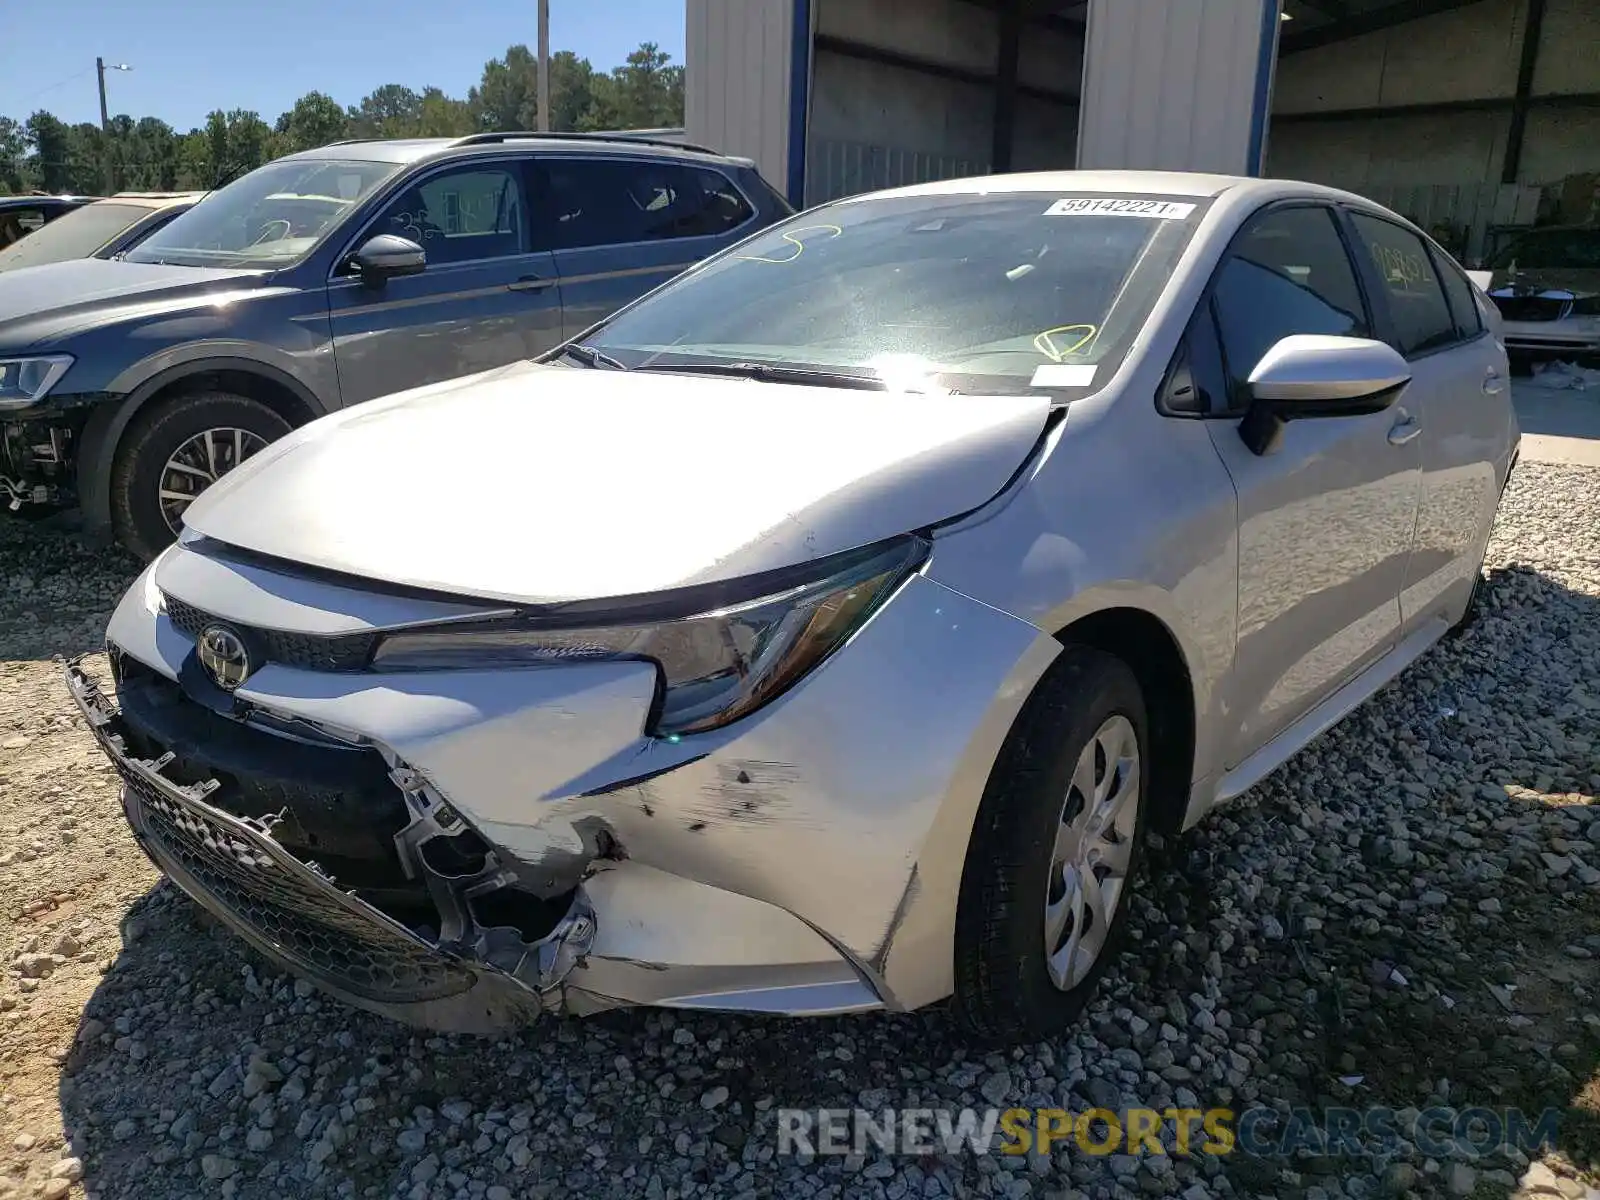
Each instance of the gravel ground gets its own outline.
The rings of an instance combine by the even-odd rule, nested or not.
[[[500,1043],[426,1037],[334,1005],[272,971],[156,876],[124,831],[113,777],[71,711],[50,656],[93,646],[132,565],[57,529],[0,521],[0,961],[12,965],[0,985],[0,1197],[467,1197],[1144,1196],[1222,1197],[1583,1196],[1600,1160],[1600,691],[1600,471],[1523,465],[1509,491],[1491,552],[1487,612],[1468,637],[1439,649],[1265,784],[1156,859],[1137,906],[1133,943],[1078,1029],[1056,1041],[994,1055],[964,1046],[943,1013],[795,1022],[637,1012],[538,1025]],[[1562,1110],[1557,1148],[1533,1164],[1516,1154],[1437,1162],[1405,1142],[1388,1158],[1092,1157],[1072,1149],[1051,1157],[775,1158],[775,1107],[1054,1105],[1091,1106],[1455,1105]]]

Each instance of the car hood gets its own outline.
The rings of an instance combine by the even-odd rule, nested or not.
[[[914,530],[978,507],[1002,489],[1026,459],[1046,426],[1051,404],[1043,397],[985,398],[875,392],[715,378],[521,363],[363,404],[318,420],[270,446],[204,493],[187,511],[185,524],[194,532],[256,553],[379,581],[460,595],[537,604],[634,595],[732,579],[803,562]]]
[[[31,344],[55,331],[81,328],[132,304],[183,300],[261,279],[260,271],[208,269],[96,259],[89,258],[52,263],[0,272],[0,345]]]
[[[1547,292],[1560,293],[1555,298],[1582,298],[1600,295],[1600,270],[1576,268],[1571,269],[1551,268],[1529,269],[1519,268],[1515,270],[1501,269],[1493,271],[1487,290],[1492,297],[1519,298],[1540,296]]]

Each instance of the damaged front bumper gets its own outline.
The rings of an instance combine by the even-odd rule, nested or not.
[[[478,959],[463,953],[470,920],[431,942],[345,889],[314,865],[301,862],[273,839],[271,819],[238,817],[206,802],[223,785],[215,779],[183,785],[164,774],[174,754],[150,760],[130,754],[118,712],[74,659],[66,666],[67,685],[93,734],[122,779],[124,812],[139,844],[155,864],[193,898],[266,956],[349,1004],[416,1025],[462,1032],[489,1032],[528,1021],[541,1012],[566,1008],[561,985],[593,941],[594,923],[588,901],[579,894],[567,914],[547,936],[531,946],[520,942],[514,930],[474,931]],[[417,824],[438,826],[429,818]]]
[[[379,629],[452,616],[433,601],[368,592],[203,554],[181,543],[149,567],[124,597],[107,630],[120,709],[112,710],[75,666],[68,680],[129,790],[130,819],[160,866],[265,952],[353,1004],[431,1028],[494,1029],[537,1012],[583,1013],[630,1004],[805,1016],[917,1008],[951,994],[956,899],[974,813],[1006,731],[1060,645],[1031,625],[916,575],[838,653],[750,717],[710,733],[660,739],[645,732],[656,670],[633,660],[523,669],[389,673],[344,663],[345,642]],[[371,997],[286,943],[239,895],[256,876],[215,881],[185,865],[189,845],[150,815],[153,798],[273,862],[296,884],[294,910],[332,913],[344,942],[373,939],[452,968],[465,986],[451,998]],[[223,699],[197,684],[196,635],[218,621],[257,637],[265,663]]]
[[[0,421],[0,511],[55,509],[75,501],[74,473],[75,427],[61,422],[28,419]]]

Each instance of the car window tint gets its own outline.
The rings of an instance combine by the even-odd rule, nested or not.
[[[1358,213],[1351,217],[1383,284],[1399,348],[1407,356],[1451,344],[1457,340],[1455,323],[1425,244],[1418,236],[1393,223]]]
[[[1367,337],[1370,330],[1355,273],[1330,211],[1319,207],[1297,207],[1271,211],[1254,219],[1235,240],[1213,283],[1214,309],[1227,369],[1237,398],[1254,367],[1274,344],[1293,333]]]
[[[1454,264],[1435,254],[1435,264],[1446,294],[1458,338],[1468,340],[1477,336],[1483,329],[1481,314],[1475,298],[1475,287]]]
[[[7,246],[42,227],[46,222],[46,215],[42,209],[36,208],[9,207],[0,211],[0,247]]]
[[[527,251],[523,196],[519,166],[510,163],[505,167],[479,165],[438,173],[404,189],[369,233],[388,233],[404,237],[424,247],[429,267],[515,255]]]
[[[545,164],[546,205],[545,240],[552,250],[722,234],[743,224],[754,212],[741,193],[722,172],[677,163],[612,160],[550,159]]]

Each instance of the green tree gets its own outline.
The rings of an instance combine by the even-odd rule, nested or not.
[[[128,186],[144,190],[173,190],[177,187],[178,163],[178,138],[173,128],[161,119],[147,116],[139,120],[133,131],[134,152],[130,157],[131,176]]]
[[[474,111],[480,128],[485,131],[511,131],[537,128],[538,61],[526,45],[518,44],[508,48],[503,58],[489,60],[485,65],[479,85],[469,90],[468,103]]]
[[[615,69],[607,76],[595,76],[592,82],[593,101],[583,119],[583,127],[591,129],[614,128],[644,128],[682,125],[684,109],[683,67],[670,65],[670,56],[654,43],[644,43],[629,55],[625,64]]]
[[[458,136],[477,130],[535,129],[538,125],[538,62],[527,46],[519,43],[485,64],[479,83],[461,100],[433,86],[418,92],[402,84],[385,84],[346,110],[325,92],[306,93],[270,127],[253,110],[215,108],[201,125],[182,134],[157,117],[115,116],[104,132],[93,122],[69,126],[44,110],[22,122],[0,115],[0,192],[38,187],[52,191],[102,192],[114,186],[139,190],[211,187],[285,153],[313,148],[346,137]],[[657,45],[646,42],[610,73],[596,72],[590,62],[569,51],[555,51],[550,61],[550,128],[560,130],[677,125],[683,120],[683,73]]]
[[[31,115],[25,123],[24,130],[28,143],[32,146],[34,173],[41,188],[49,192],[64,192],[68,190],[72,164],[72,134],[70,128],[51,114],[41,110]]]
[[[207,131],[193,129],[177,139],[176,152],[176,183],[179,188],[185,190],[208,189],[214,186],[219,174],[218,163],[212,158],[212,142]]]
[[[286,151],[295,152],[322,146],[341,139],[347,136],[348,119],[344,110],[327,94],[314,90],[301,97],[289,112],[283,113],[276,125],[276,132],[281,136]]]
[[[570,51],[559,51],[552,54],[550,62],[550,129],[560,131],[580,130],[584,118],[593,105],[595,72],[588,59],[579,57]]]
[[[23,125],[12,118],[0,116],[0,194],[21,192],[26,191],[28,175],[26,160],[28,141]]]
[[[230,168],[237,168],[239,175],[254,169],[275,157],[275,146],[272,129],[255,111],[236,109],[226,114],[228,158]]]
[[[437,87],[428,87],[422,92],[416,129],[416,135],[426,137],[458,137],[474,132],[476,126],[472,109],[468,102],[450,97]]]
[[[348,112],[351,136],[370,138],[392,138],[414,136],[418,127],[421,109],[421,97],[410,88],[396,84],[387,84],[376,89]]]
[[[111,189],[109,165],[106,149],[106,140],[99,125],[88,122],[80,122],[70,127],[68,134],[67,190],[83,194],[102,194]]]

